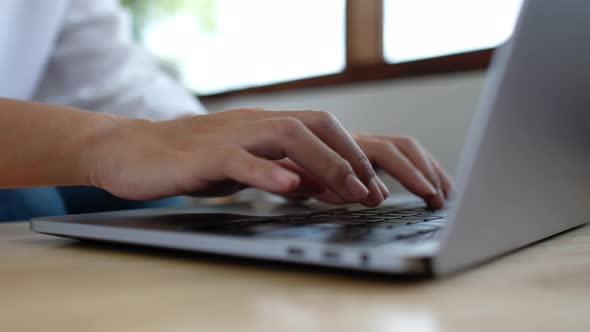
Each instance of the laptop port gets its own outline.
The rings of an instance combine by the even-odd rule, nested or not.
[[[333,250],[326,250],[327,251],[324,251],[323,256],[326,260],[333,261],[331,262],[338,261],[340,258],[340,254],[337,252]]]
[[[287,250],[287,256],[293,258],[302,258],[304,255],[304,251],[302,248],[296,247],[288,247]]]
[[[360,256],[360,260],[361,266],[365,267],[369,266],[369,254],[367,253],[362,253]]]

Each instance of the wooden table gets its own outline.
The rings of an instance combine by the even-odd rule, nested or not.
[[[168,331],[344,331],[367,332],[414,331],[418,332],[443,331],[590,331],[590,226],[582,227],[478,268],[442,280],[414,281],[343,274],[314,269],[222,259],[208,256],[151,249],[85,243],[31,233],[27,223],[0,224],[0,331]]]

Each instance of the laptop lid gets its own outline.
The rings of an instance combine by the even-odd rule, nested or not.
[[[479,107],[470,130],[458,173],[456,209],[451,214],[452,224],[445,235],[438,258],[434,262],[435,273],[446,273],[502,254],[589,221],[590,214],[590,44],[587,37],[590,32],[590,2],[586,0],[555,1],[551,0],[530,0],[524,2],[513,36],[495,56]]]

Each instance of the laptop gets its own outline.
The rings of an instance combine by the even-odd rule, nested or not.
[[[399,275],[421,275],[440,276],[476,265],[590,221],[590,44],[587,37],[590,32],[590,2],[583,0],[558,1],[548,0],[532,0],[524,2],[513,36],[494,56],[488,79],[469,133],[457,173],[455,198],[446,211],[433,211],[414,203],[368,209],[355,206],[274,216],[246,215],[224,213],[204,214],[189,210],[145,210],[38,218],[31,221],[31,229],[36,232],[60,236],[176,249]]]

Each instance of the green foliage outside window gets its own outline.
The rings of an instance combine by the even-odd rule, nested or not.
[[[177,13],[184,13],[192,15],[198,23],[202,31],[213,34],[217,31],[216,17],[217,17],[217,0],[120,0],[121,5],[129,10],[133,19],[133,31],[136,39],[141,39],[143,27],[151,20],[166,16],[173,15]]]

